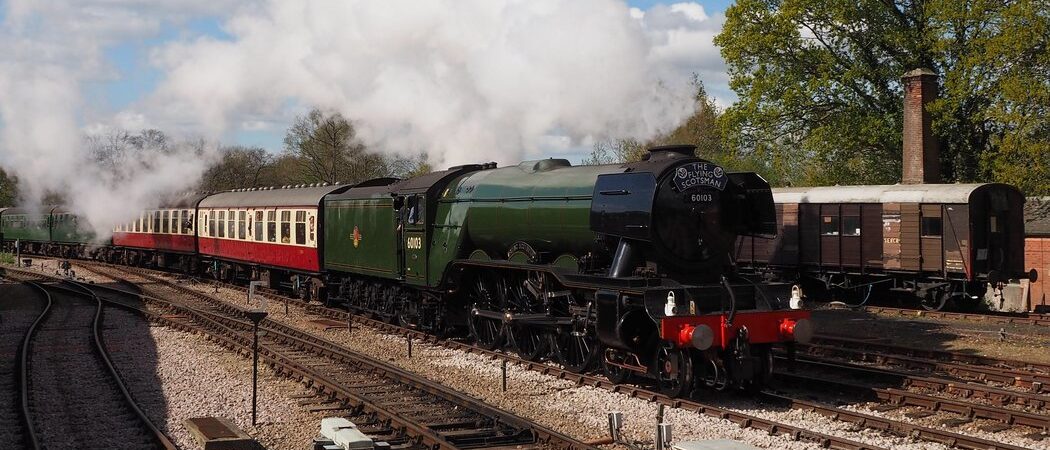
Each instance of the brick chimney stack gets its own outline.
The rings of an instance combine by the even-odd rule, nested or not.
[[[903,161],[902,180],[903,184],[940,183],[939,145],[932,132],[930,116],[926,108],[927,104],[937,98],[937,75],[930,69],[921,68],[907,72],[902,78],[904,90],[903,145]]]

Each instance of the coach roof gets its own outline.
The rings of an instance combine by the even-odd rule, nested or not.
[[[307,185],[307,187],[275,188],[264,188],[237,190],[218,193],[207,197],[200,202],[199,208],[229,208],[252,207],[289,207],[318,206],[325,195],[344,192],[350,185],[331,185],[323,186]]]
[[[835,186],[795,188],[773,188],[773,195],[776,203],[969,203],[971,195],[979,191],[1008,189],[1019,192],[1013,186],[996,183],[985,183],[981,184],[918,184]]]

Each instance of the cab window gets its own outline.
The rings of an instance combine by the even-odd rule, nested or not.
[[[422,223],[425,216],[425,202],[422,196],[418,195],[413,195],[407,199],[407,207],[405,220],[408,224],[415,225]]]

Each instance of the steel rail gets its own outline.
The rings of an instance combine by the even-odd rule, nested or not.
[[[872,415],[860,413],[840,408],[826,406],[818,403],[807,401],[768,392],[761,392],[761,396],[773,402],[788,404],[794,409],[800,409],[812,411],[827,417],[865,427],[942,444],[947,446],[973,450],[1024,450],[1026,448],[1003,443],[909,423]]]
[[[792,408],[811,410],[831,418],[874,429],[962,448],[1016,450],[1021,448],[956,433],[854,412],[840,408],[790,398],[769,393],[762,393],[768,398],[775,398],[779,402],[789,401]],[[754,422],[755,416],[734,420],[733,415],[738,413],[688,400],[670,399],[654,392],[629,386],[615,385],[599,378],[576,374],[542,363],[529,362],[503,353],[488,351],[463,343],[444,340],[466,351],[480,352],[526,365],[529,369],[543,366],[543,373],[559,372],[558,378],[571,379],[579,376],[577,383],[590,385],[628,393],[632,396],[644,398],[671,406],[695,410],[699,413],[730,420],[743,426],[754,426],[772,433],[777,431],[776,423],[770,421]],[[443,341],[425,333],[354,315],[353,320],[369,325],[383,325],[376,327],[393,333],[413,335],[439,344]],[[164,283],[217,303],[226,303],[198,291],[182,286],[175,285],[165,280],[142,271],[135,271],[151,281]],[[349,318],[350,313],[315,307],[309,309],[326,311],[329,317],[344,320]],[[823,446],[836,448],[830,440],[817,441]],[[948,402],[944,402],[941,407],[958,408]],[[914,396],[910,401],[917,402],[924,399]],[[1039,417],[1027,417],[1027,421],[1034,422]],[[272,298],[281,298],[275,294],[263,293]],[[898,392],[886,391],[885,395],[889,395]],[[980,411],[991,415],[993,411]],[[867,448],[863,447],[846,447],[851,448]]]
[[[996,367],[1003,367],[1015,370],[1032,372],[1037,375],[1043,375],[1050,376],[1050,364],[991,357],[950,351],[925,349],[889,344],[861,339],[817,334],[813,339],[814,344],[832,345],[847,348],[874,350],[881,352],[947,362]]]
[[[105,346],[102,330],[103,313],[106,304],[113,304],[103,300],[88,289],[78,290],[61,288],[53,286],[36,285],[42,289],[60,289],[66,293],[91,299],[97,303],[91,326],[92,330],[93,349],[103,362],[110,379],[117,387],[121,394],[126,406],[130,408],[133,414],[148,431],[158,448],[163,448],[169,450],[177,450],[178,448],[164,432],[159,429],[137,403],[120,374],[113,363],[107,347]]]
[[[39,284],[29,281],[28,283],[41,292],[46,297],[46,305],[44,309],[28,329],[23,339],[19,357],[19,367],[18,372],[19,376],[20,402],[28,446],[34,449],[42,448],[39,437],[32,421],[32,413],[29,400],[30,381],[29,358],[32,338],[39,326],[50,312],[53,302],[51,295]]]
[[[742,426],[750,426],[774,433],[780,431],[774,422],[763,419],[759,422],[747,422],[751,418],[746,415],[689,400],[671,399],[651,391],[632,386],[613,384],[604,379],[586,375],[575,374],[547,364],[528,361],[506,354],[482,349],[471,345],[455,341],[441,340],[421,332],[354,315],[353,320],[364,325],[372,326],[384,332],[405,332],[430,337],[430,341],[453,348],[510,360],[543,373],[616,392],[623,392],[633,397],[643,398],[673,407],[695,410],[699,413],[730,420]],[[967,449],[991,449],[1018,450],[1023,447],[1011,446],[948,431],[919,426],[900,421],[857,413],[845,409],[764,393],[763,396],[772,395],[780,404],[789,399],[791,408],[815,411],[827,417],[861,426],[902,436],[907,436]],[[315,307],[311,309],[333,319],[346,320],[346,312]],[[838,446],[833,440],[816,440],[823,446],[831,448],[851,448]]]
[[[947,412],[957,414],[969,419],[988,419],[1008,425],[1020,425],[1034,428],[1038,430],[1050,429],[1050,416],[972,403],[954,399],[933,396],[890,387],[882,388],[826,379],[814,376],[795,373],[776,372],[774,376],[778,379],[821,386],[833,386],[852,391],[897,407],[912,406],[933,412]]]
[[[392,366],[334,345],[312,335],[313,342],[303,336],[309,335],[294,336],[282,331],[283,325],[264,321],[262,328],[266,329],[268,339],[299,344],[300,348],[311,347],[313,352],[338,361],[351,361],[369,366],[369,370],[382,373],[384,377],[470,409],[482,416],[496,419],[495,423],[514,426],[533,433],[537,442],[572,450],[595,450],[595,448],[523,418],[492,407]],[[401,427],[412,431],[414,435],[423,437],[422,442],[434,448],[458,448],[440,433],[422,426],[355,393],[317,371],[265,345],[260,345],[261,355],[268,359],[274,368],[289,374],[312,380],[315,387],[319,387],[321,392],[337,395],[355,405],[359,405],[390,419]],[[126,295],[134,295],[151,302],[159,302],[184,314],[193,315],[213,324],[212,328],[227,334],[220,340],[245,352],[250,351],[250,339],[244,335],[250,330],[250,322],[234,319],[197,309],[189,308],[153,296],[101,286],[90,286],[95,289],[103,289]],[[243,315],[246,310],[223,304],[224,312]],[[168,321],[172,320],[156,316],[159,320]],[[326,344],[333,348],[325,348]]]
[[[1005,313],[984,313],[962,312],[936,311],[879,306],[863,306],[859,310],[892,317],[915,318],[930,318],[966,321],[982,323],[1005,324],[1016,324],[1042,326],[1050,326],[1050,316],[1036,313],[1019,313],[1015,314]],[[835,306],[831,309],[842,309],[857,310],[859,308],[851,308],[847,306]]]
[[[585,374],[578,374],[547,364],[529,361],[504,353],[486,350],[461,342],[439,338],[429,334],[353,314],[352,321],[383,331],[406,336],[467,353],[476,353],[496,359],[504,359],[530,370],[573,382],[579,385],[586,385],[673,407],[692,411],[698,414],[723,420],[728,420],[744,428],[751,428],[775,435],[785,435],[794,440],[803,440],[816,443],[825,448],[848,450],[879,450],[879,447],[854,441],[850,439],[813,431],[797,426],[779,422],[748,414],[690,400],[675,399],[635,386],[613,384],[606,379]],[[233,308],[230,304],[193,289],[175,284],[137,268],[121,268],[154,282],[162,283],[186,293],[227,308]],[[346,321],[351,317],[349,313],[328,308],[307,308],[321,315]],[[275,294],[262,293],[272,298],[281,298]]]
[[[931,373],[945,373],[957,378],[964,379],[998,383],[1008,386],[1016,386],[1028,389],[1033,393],[1042,394],[1050,393],[1050,375],[986,366],[946,362],[915,357],[879,353],[875,350],[866,350],[840,347],[832,345],[812,344],[798,347],[809,355],[844,358],[855,361],[867,361],[882,365],[895,365],[920,370]]]
[[[854,376],[859,375],[869,378],[876,378],[890,384],[897,384],[905,388],[915,388],[947,393],[965,398],[981,398],[1003,406],[1010,404],[1034,408],[1043,408],[1050,404],[1050,396],[1004,389],[964,380],[922,376],[907,372],[859,365],[833,360],[800,355],[794,362],[795,367],[803,367],[813,370],[826,370],[847,372]],[[787,360],[782,356],[776,356],[781,360]]]

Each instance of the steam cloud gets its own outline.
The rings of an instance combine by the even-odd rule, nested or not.
[[[214,145],[174,145],[163,152],[148,148],[141,152],[115,155],[110,164],[101,164],[93,157],[86,138],[93,134],[104,133],[117,123],[110,120],[104,106],[85,101],[85,92],[90,84],[111,81],[117,77],[103,52],[113,44],[155,35],[166,22],[184,20],[181,10],[204,14],[221,1],[206,4],[202,1],[160,1],[135,8],[125,3],[106,0],[84,0],[74,4],[61,0],[9,0],[1,13],[0,44],[0,166],[18,177],[22,204],[35,209],[48,192],[62,195],[74,211],[82,215],[103,240],[115,224],[128,221],[144,209],[155,207],[162,197],[194,187],[214,154]]]
[[[305,2],[266,0],[246,3],[222,0],[159,0],[144,3],[83,0],[73,7],[61,0],[9,0],[0,41],[0,165],[18,174],[28,201],[48,190],[61,192],[101,230],[131,218],[165,193],[192,187],[210,162],[214,149],[182,149],[123,159],[116,178],[108,169],[94,164],[82,138],[85,133],[117,125],[136,131],[150,126],[175,135],[203,135],[213,140],[268,123],[282,126],[311,106],[336,111],[354,120],[365,143],[384,152],[427,152],[437,166],[493,160],[506,163],[589,144],[592,140],[613,137],[646,137],[675,126],[693,111],[689,77],[698,72],[706,82],[723,83],[725,70],[711,39],[721,27],[721,17],[708,17],[699,3],[661,4],[642,12],[615,0],[388,0],[320,0]],[[110,111],[84,98],[85,85],[117,77],[103,52],[116,43],[156,36],[165,25],[176,27],[199,16],[221,17],[226,37],[184,37],[153,48],[149,62],[164,75],[159,85],[146,97],[121,111]]]
[[[557,141],[586,145],[590,139],[612,137],[646,137],[675,126],[693,111],[689,76],[713,66],[721,70],[722,63],[710,41],[722,21],[709,19],[700,5],[693,3],[659,6],[643,13],[615,0],[474,0],[414,1],[322,0],[307,2],[272,1],[230,19],[224,28],[230,39],[205,38],[166,47],[154,53],[154,63],[170,75],[144,108],[157,111],[165,104],[163,122],[199,121],[221,131],[237,124],[231,122],[248,114],[275,115],[292,99],[297,103],[343,113],[356,122],[366,143],[392,153],[426,151],[438,165],[494,160],[505,163],[547,152]]]

